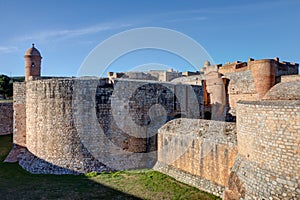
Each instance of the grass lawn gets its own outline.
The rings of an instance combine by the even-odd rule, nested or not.
[[[91,173],[77,176],[71,175],[34,175],[29,173],[24,170],[16,163],[2,163],[12,146],[12,135],[0,136],[0,199],[74,199],[208,199],[220,199],[212,195],[201,191],[195,188],[179,182],[168,176],[152,170],[143,170],[121,171],[110,173]]]
[[[3,100],[5,99],[0,99],[0,103],[6,103],[7,102],[8,103],[13,102],[13,99],[7,99]]]

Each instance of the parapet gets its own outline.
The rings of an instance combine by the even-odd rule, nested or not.
[[[296,74],[298,75],[285,75],[281,76],[281,82],[287,82],[300,81],[300,75]]]
[[[247,62],[236,61],[231,63],[227,62],[224,66],[220,65],[219,70],[218,68],[220,74],[232,73],[244,71],[252,69],[252,65],[265,64],[267,64],[274,65],[276,72],[276,77],[283,75],[299,74],[298,70],[299,64],[297,63],[292,62],[280,61],[278,57],[276,57],[272,59],[262,59],[256,60],[252,58],[249,58]]]
[[[238,72],[243,71],[249,70],[247,63],[247,62],[236,61],[232,63],[226,63],[223,67],[222,65],[219,69],[219,73],[223,74],[230,73]]]

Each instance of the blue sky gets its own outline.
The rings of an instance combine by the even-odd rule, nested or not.
[[[43,56],[42,65],[42,74],[46,76],[76,76],[80,66],[86,57],[97,45],[113,35],[133,28],[150,27],[161,27],[178,31],[192,38],[203,46],[216,63],[232,62],[236,60],[246,61],[250,57],[257,59],[278,57],[282,60],[300,63],[300,0],[255,0],[249,1],[239,0],[233,1],[169,0],[89,0],[85,1],[73,0],[26,1],[6,0],[0,0],[0,73],[16,76],[24,74],[24,65],[23,54],[34,42]],[[189,63],[175,55],[157,50],[146,50],[138,52],[133,52],[120,58],[113,63],[110,69],[119,71],[131,69],[145,63],[159,63],[182,70],[189,69]],[[199,63],[199,67],[204,64]]]

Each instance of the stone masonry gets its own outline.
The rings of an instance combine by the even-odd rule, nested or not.
[[[32,173],[77,174],[95,171],[99,172],[106,171],[142,168],[153,168],[201,189],[227,199],[300,199],[300,172],[299,168],[300,158],[300,79],[298,73],[298,63],[280,62],[278,58],[259,60],[250,59],[246,62],[237,62],[211,66],[207,61],[199,79],[179,79],[191,83],[197,82],[198,86],[167,82],[119,79],[114,77],[106,78],[58,78],[42,79],[40,72],[42,56],[34,46],[25,52],[26,81],[22,83],[14,83],[13,123],[14,147],[7,160],[12,162],[18,161],[23,168]],[[1,124],[12,115],[11,104],[0,104],[0,112],[8,113],[1,116]],[[139,79],[141,75],[131,74]]]
[[[155,169],[171,176],[183,182],[221,197],[226,185],[229,177],[231,167],[233,166],[237,152],[236,128],[235,123],[214,121],[210,120],[188,119],[182,118],[171,121],[159,129],[158,140],[158,160],[154,168]]]
[[[157,160],[157,138],[157,131],[165,122],[182,115],[192,118],[199,118],[201,107],[201,86],[191,86],[179,84],[161,83],[145,81],[121,80],[110,82],[106,79],[45,79],[41,80],[28,81],[24,84],[15,84],[17,89],[15,94],[16,120],[25,110],[26,115],[14,125],[17,127],[14,136],[15,144],[26,147],[33,156],[27,153],[21,158],[20,163],[22,167],[34,173],[83,173],[91,171],[102,171],[106,169],[116,170],[138,168],[151,168]],[[23,97],[25,85],[26,91],[26,108],[18,96]],[[43,169],[37,169],[40,164]],[[26,123],[22,121],[25,117]]]
[[[252,199],[256,198],[261,199],[268,199],[272,197],[272,199],[300,199],[300,173],[299,169],[300,157],[300,137],[299,132],[300,120],[300,102],[299,101],[276,101],[252,102],[242,101],[238,103],[237,111],[238,121],[237,125],[238,139],[238,155],[230,174],[228,190],[225,194],[225,199]]]
[[[5,135],[14,133],[13,132],[13,103],[7,103],[2,102],[1,104],[0,102],[0,135]]]

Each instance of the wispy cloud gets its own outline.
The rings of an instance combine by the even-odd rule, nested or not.
[[[18,50],[18,48],[14,46],[0,46],[0,53],[10,53],[14,52]]]
[[[178,22],[193,21],[203,21],[209,19],[206,17],[189,17],[191,18],[186,18],[174,19],[166,20],[166,22]]]
[[[68,29],[54,30],[42,31],[37,34],[32,35],[30,36],[26,36],[17,38],[17,40],[25,41],[30,40],[39,40],[66,39],[74,37],[82,36],[101,32],[106,31],[122,28],[133,26],[130,24],[99,24],[97,25],[89,26],[76,29]]]
[[[215,14],[234,13],[241,12],[241,13],[250,11],[251,12],[259,10],[272,9],[285,7],[283,6],[299,5],[299,0],[273,0],[269,1],[263,1],[252,3],[252,2],[236,4],[230,4],[227,6],[223,6],[219,7],[217,4],[215,7],[209,8],[196,9],[186,10],[180,10],[167,13],[166,12],[167,15],[174,14],[201,14],[199,13],[206,14]]]

